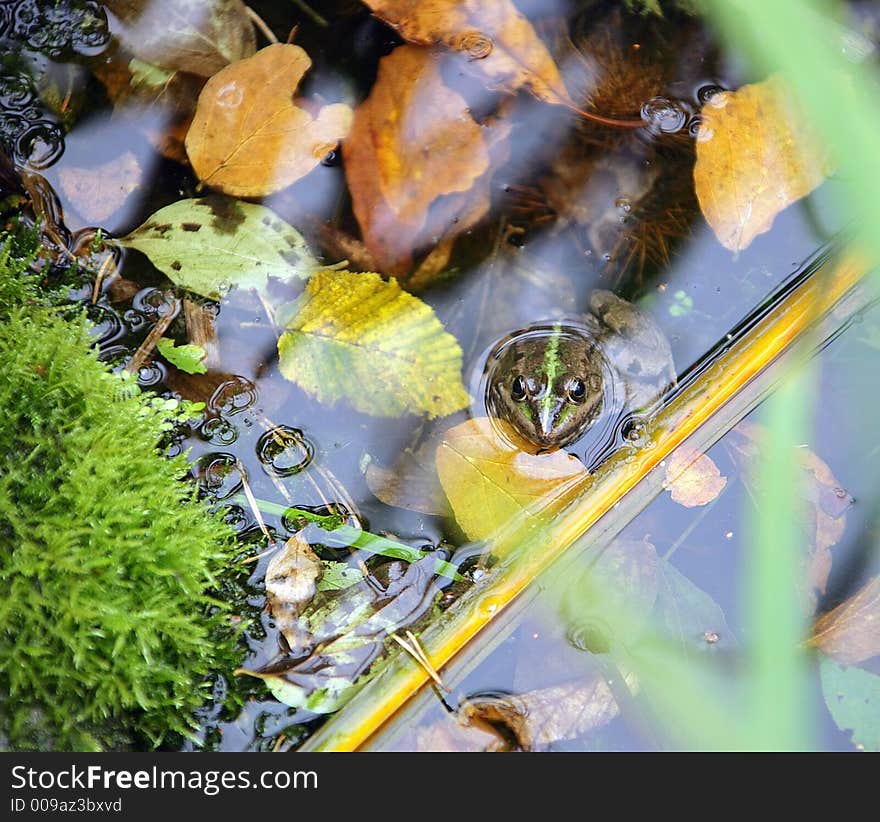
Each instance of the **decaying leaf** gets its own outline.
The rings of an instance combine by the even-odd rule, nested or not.
[[[308,641],[308,630],[300,619],[302,612],[315,596],[317,583],[322,574],[322,564],[307,541],[300,535],[294,534],[272,557],[266,570],[265,578],[266,598],[276,624],[292,649],[302,648]]]
[[[801,494],[808,505],[808,521],[806,525],[809,539],[807,545],[813,549],[805,553],[804,587],[809,593],[807,605],[810,611],[815,604],[815,592],[824,593],[832,563],[831,550],[842,537],[846,523],[846,511],[853,503],[853,498],[836,478],[827,464],[808,448],[795,448],[792,457],[797,460],[804,472],[803,480],[799,485]],[[761,425],[741,421],[734,430],[741,435],[740,439],[730,436],[725,440],[732,454],[745,470],[743,476],[747,485],[754,489],[756,497],[760,498],[762,491],[760,487],[761,474],[754,469],[761,453],[761,444],[767,433]]]
[[[104,4],[116,16],[118,23],[111,29],[130,52],[142,60],[165,69],[190,72],[209,78],[228,64],[252,55],[256,48],[255,33],[242,0],[202,0],[195,2],[188,0],[107,0]]]
[[[297,231],[264,206],[218,197],[180,200],[155,212],[144,224],[119,241],[124,245],[144,253],[158,269],[180,286],[210,299],[218,299],[232,287],[265,289],[270,278],[285,280],[307,278],[319,267],[303,238]]]
[[[79,214],[92,224],[101,226],[122,207],[130,195],[140,187],[142,175],[142,171],[137,159],[130,150],[120,156],[94,167],[86,168],[64,165],[59,172],[59,181],[66,198]]]
[[[472,119],[467,102],[456,92],[443,85],[438,54],[415,46],[402,46],[381,60],[377,79],[368,98],[356,109],[350,136],[343,145],[347,181],[365,245],[385,272],[404,274],[412,265],[413,254],[427,245],[435,246],[442,237],[453,237],[475,224],[489,210],[488,175],[491,166],[490,147],[508,135],[507,123],[480,126]]]
[[[842,730],[852,732],[852,740],[858,749],[875,752],[880,751],[880,676],[856,667],[842,667],[830,658],[823,658],[820,665],[822,688],[826,704],[837,726]]]
[[[430,307],[401,289],[395,280],[384,281],[379,274],[323,270],[313,276],[295,307],[278,344],[281,373],[323,403],[331,404],[345,397],[358,411],[377,416],[398,416],[407,413],[425,413],[431,418],[450,414],[466,406],[470,400],[461,380],[462,352],[455,338],[446,332]]]
[[[777,214],[819,186],[831,169],[827,154],[809,127],[802,113],[794,108],[792,95],[779,74],[765,81],[745,86],[734,92],[722,92],[712,96],[702,109],[702,120],[697,137],[697,157],[694,169],[694,182],[701,210],[721,243],[731,251],[740,251],[748,247],[756,236],[769,230]]]
[[[530,23],[519,11],[511,0],[364,0],[375,15],[396,29],[406,41],[423,45],[441,45],[467,56],[470,67],[484,79],[490,87],[513,92],[524,86],[540,99],[553,103],[567,102],[568,93],[555,62]]]
[[[686,507],[695,507],[705,505],[715,499],[725,486],[727,481],[710,457],[697,451],[693,448],[684,446],[676,449],[667,461],[666,470],[663,486],[670,491],[672,500]]]
[[[299,45],[271,44],[251,57],[232,64],[211,77],[201,92],[193,121],[186,138],[186,147],[192,166],[202,182],[236,197],[262,197],[285,188],[311,171],[348,134],[352,117],[352,109],[341,103],[323,106],[315,116],[297,104],[293,97],[301,78],[311,66],[311,59]]]
[[[404,449],[392,468],[385,468],[372,461],[366,468],[365,479],[370,490],[379,500],[386,504],[435,516],[443,516],[449,513],[449,507],[439,481],[434,464],[434,455],[437,445],[437,438],[431,437],[413,450],[409,448]]]
[[[816,622],[810,644],[844,665],[851,665],[868,660],[880,653],[880,577],[874,577],[870,582],[850,598],[822,616]]]
[[[207,372],[207,368],[203,361],[206,356],[206,351],[200,346],[192,344],[177,345],[173,339],[163,337],[157,341],[157,349],[162,356],[177,368],[189,374],[202,374]]]
[[[488,539],[510,523],[521,523],[522,527],[544,523],[575,490],[581,489],[588,474],[582,462],[561,450],[539,455],[530,454],[517,447],[514,432],[502,437],[496,427],[500,422],[481,417],[469,420],[446,431],[436,453],[436,462],[440,480],[458,523],[470,540]]]
[[[304,707],[316,713],[329,713],[341,707],[367,681],[364,675],[383,651],[387,637],[392,633],[412,625],[431,608],[437,590],[433,584],[436,561],[432,556],[411,564],[390,562],[388,580],[383,589],[364,581],[340,591],[327,592],[319,605],[309,610],[301,616],[311,641],[311,649],[291,648],[292,654],[284,655],[258,670],[238,669],[236,673],[262,678],[271,692],[281,701],[293,707]]]

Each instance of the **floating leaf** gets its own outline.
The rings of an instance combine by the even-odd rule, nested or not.
[[[201,92],[193,121],[186,138],[186,147],[192,166],[202,182],[236,197],[262,197],[285,188],[311,171],[348,134],[353,111],[344,104],[326,105],[314,116],[295,102],[294,95],[301,78],[312,64],[308,54],[299,46],[273,43],[247,59],[234,63],[211,77]]]
[[[793,97],[780,76],[775,75],[764,82],[745,86],[734,92],[722,92],[712,96],[702,109],[702,120],[697,137],[697,157],[694,169],[694,181],[701,210],[721,243],[733,252],[747,248],[756,236],[769,230],[778,213],[819,186],[830,169],[825,152],[809,129],[802,114],[795,110]]]
[[[560,507],[571,492],[581,488],[588,474],[582,462],[560,450],[549,454],[535,455],[527,453],[516,446],[513,432],[509,437],[499,435],[495,422],[487,418],[475,418],[452,428],[445,433],[436,453],[436,461],[440,480],[458,523],[470,540],[487,539],[512,521],[522,521],[524,528],[529,524],[546,524],[547,517]]]
[[[180,200],[155,212],[144,224],[119,241],[124,245],[142,252],[174,282],[182,287],[211,299],[218,299],[231,286],[264,290],[270,277],[286,280],[309,277],[318,265],[301,235],[266,207],[219,197]]]
[[[146,62],[165,69],[184,71],[208,78],[228,64],[252,55],[256,49],[254,31],[243,0],[202,0],[195,2],[188,0],[106,0],[105,4],[121,23],[112,30],[131,53]]]
[[[816,622],[810,643],[842,664],[850,665],[864,661],[880,654],[880,577],[875,577],[853,596],[819,618]]]
[[[345,398],[359,411],[376,416],[397,416],[407,413],[427,413],[430,418],[450,414],[466,406],[470,399],[461,382],[462,352],[454,337],[447,333],[429,306],[402,290],[395,280],[384,281],[379,274],[321,270],[311,279],[278,343],[281,373],[327,405]]]
[[[261,678],[276,698],[293,707],[304,707],[316,713],[327,713],[337,710],[366,682],[364,675],[383,651],[387,637],[395,631],[409,626],[426,613],[433,603],[436,591],[433,584],[435,561],[431,556],[404,567],[398,562],[392,562],[387,585],[381,590],[377,580],[365,581],[341,591],[327,593],[320,606],[302,614],[312,642],[313,652],[304,658],[301,652],[283,656],[258,670],[239,669],[235,672]]]
[[[826,704],[837,726],[844,731],[852,731],[852,742],[861,749],[875,752],[880,751],[880,677],[857,667],[842,667],[829,658],[822,658],[820,665],[821,681]]]
[[[671,492],[672,500],[686,507],[693,507],[705,505],[715,499],[725,486],[727,481],[710,457],[689,447],[680,447],[673,452],[667,462],[663,486]]]
[[[378,76],[368,98],[356,110],[350,136],[343,146],[347,181],[365,245],[383,269],[396,274],[410,269],[414,253],[449,233],[458,234],[482,218],[489,206],[487,172],[491,169],[489,144],[507,135],[507,125],[481,126],[472,119],[467,101],[443,83],[438,54],[413,46],[402,46],[380,61]]]
[[[207,372],[207,368],[202,361],[206,356],[206,352],[200,345],[188,344],[177,346],[174,340],[164,337],[158,341],[157,346],[159,353],[175,367],[189,374],[199,374]]]
[[[525,86],[538,98],[553,103],[559,103],[568,99],[568,93],[555,62],[530,23],[518,10],[511,0],[364,0],[375,15],[396,29],[406,41],[424,45],[443,45],[467,57],[469,66],[492,86],[511,93]]]
[[[271,558],[265,574],[266,600],[277,626],[287,641],[291,649],[299,649],[312,639],[299,617],[315,595],[317,582],[321,577],[323,566],[307,541],[300,534],[294,534]]]
[[[95,167],[86,168],[64,165],[58,173],[62,191],[75,210],[91,224],[101,225],[121,209],[130,195],[139,188],[142,176],[142,170],[135,155],[129,150],[121,155]]]

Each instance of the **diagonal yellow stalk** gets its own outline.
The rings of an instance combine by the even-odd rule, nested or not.
[[[427,628],[420,637],[425,653],[438,671],[466,648],[471,640],[499,619],[529,585],[586,534],[593,526],[644,479],[648,499],[660,489],[661,463],[692,435],[704,449],[746,413],[759,399],[751,392],[744,403],[742,392],[797,342],[808,337],[814,327],[859,281],[868,268],[862,259],[850,253],[822,263],[822,268],[780,302],[743,338],[736,342],[679,394],[651,423],[650,446],[633,454],[618,454],[553,507],[555,516],[540,529],[527,532],[515,522],[495,538],[489,546],[494,554],[505,557],[484,588],[470,592],[441,620]],[[356,750],[430,680],[426,670],[399,654],[342,711],[311,737],[302,750]],[[723,425],[707,425],[726,406]]]

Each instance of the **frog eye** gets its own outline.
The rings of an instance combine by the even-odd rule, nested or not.
[[[526,383],[524,377],[520,375],[515,377],[511,385],[511,398],[516,402],[520,402],[526,399]]]
[[[586,398],[586,385],[584,381],[578,378],[575,378],[570,381],[567,387],[567,392],[569,400],[576,404],[582,404]]]

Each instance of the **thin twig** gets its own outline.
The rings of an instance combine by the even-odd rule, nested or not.
[[[125,367],[126,371],[133,374],[137,373],[151,354],[156,345],[170,326],[177,314],[180,305],[178,300],[172,299],[169,303],[169,310],[161,316]]]
[[[239,459],[236,459],[236,466],[240,473],[243,489],[254,516],[263,534],[266,538],[270,546],[274,546],[274,540],[263,519],[256,499],[252,492],[247,478],[246,469]]]
[[[395,633],[391,634],[391,638],[397,642],[404,650],[412,656],[415,660],[425,671],[440,689],[448,693],[451,691],[445,684],[436,669],[431,663],[418,640],[410,630],[406,630],[406,634],[409,641],[404,640]]]
[[[279,43],[279,40],[262,18],[249,6],[245,6],[246,11],[248,16],[256,27],[259,29],[270,43],[275,44]]]
[[[292,3],[314,22],[318,25],[327,28],[329,25],[328,21],[312,8],[303,0],[291,0]]]

